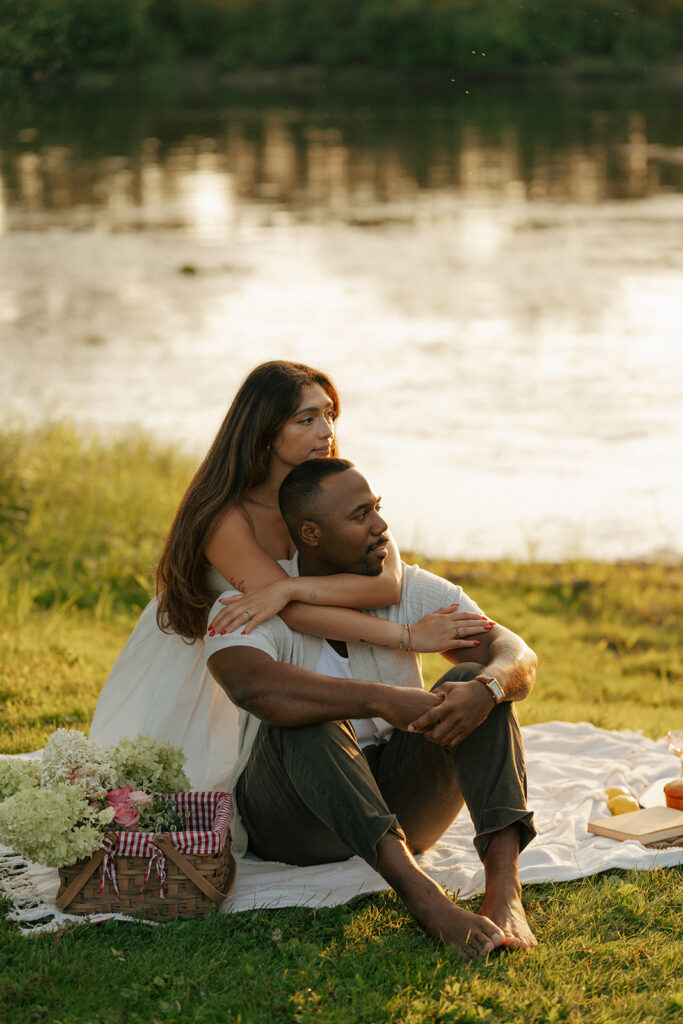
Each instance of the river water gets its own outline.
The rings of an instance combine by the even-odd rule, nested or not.
[[[681,91],[625,82],[565,88],[457,83],[436,94],[387,88],[342,94],[333,89],[146,99],[133,93],[97,92],[35,108],[5,104],[0,132],[0,403],[4,423],[65,417],[106,434],[138,429],[198,455],[207,447],[238,384],[252,365],[269,358],[295,358],[325,368],[337,382],[342,396],[341,447],[383,496],[385,513],[401,546],[450,557],[666,557],[683,553],[683,357],[681,279],[683,264],[683,139],[680,132]]]

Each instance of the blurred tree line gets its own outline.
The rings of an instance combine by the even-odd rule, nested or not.
[[[119,71],[199,57],[218,70],[314,65],[325,67],[363,66],[386,69],[444,68],[493,75],[530,67],[575,65],[618,70],[641,68],[650,62],[672,60],[681,52],[683,40],[683,0],[588,0],[582,3],[564,3],[560,0],[289,0],[0,0],[0,78],[11,82],[74,78],[85,70]]]

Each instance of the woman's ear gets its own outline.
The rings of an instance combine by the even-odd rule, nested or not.
[[[299,535],[302,542],[308,546],[315,547],[319,545],[321,534],[321,529],[319,524],[310,520],[303,520],[299,525]]]

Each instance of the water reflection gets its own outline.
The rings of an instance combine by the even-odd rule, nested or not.
[[[146,122],[120,140],[89,139],[77,125],[73,142],[52,143],[46,130],[23,128],[4,140],[0,165],[0,190],[3,231],[45,226],[46,219],[74,228],[93,226],[109,231],[163,227],[191,229],[201,237],[228,235],[238,216],[251,212],[263,221],[338,219],[360,225],[444,214],[449,202],[483,197],[535,201],[568,201],[592,204],[611,198],[643,198],[683,188],[683,159],[675,137],[675,115],[669,108],[616,110],[583,108],[574,104],[544,107],[535,119],[528,105],[469,109],[436,101],[406,108],[382,106],[348,110],[229,106],[197,118],[205,132],[185,132],[182,113],[158,135],[145,133]]]
[[[33,420],[62,415],[111,433],[135,425],[146,433],[197,452],[205,451],[243,374],[261,359],[286,357],[322,366],[334,377],[343,396],[342,451],[369,473],[402,545],[447,555],[563,557],[581,552],[607,558],[683,549],[683,477],[674,470],[683,439],[683,349],[680,345],[680,273],[683,268],[683,162],[676,95],[631,91],[620,86],[611,93],[539,97],[501,91],[450,99],[423,97],[245,102],[153,109],[131,101],[97,102],[0,124],[0,409]]]

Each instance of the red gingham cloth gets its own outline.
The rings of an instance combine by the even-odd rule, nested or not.
[[[224,848],[233,814],[232,794],[217,792],[187,792],[169,795],[169,799],[178,813],[194,827],[190,829],[168,833],[170,841],[179,851],[189,854],[217,854]],[[106,876],[110,877],[117,899],[119,895],[116,877],[115,855],[149,858],[142,890],[147,882],[152,866],[155,864],[160,883],[160,894],[164,896],[164,885],[166,874],[164,854],[153,841],[154,833],[127,831],[107,833],[105,840],[105,854],[100,882],[100,891],[102,893]]]
[[[229,827],[233,814],[232,794],[217,792],[187,792],[169,795],[175,809],[183,819],[189,819],[190,829],[168,833],[171,842],[180,852],[192,854],[211,854],[220,852],[226,840]],[[116,840],[113,852],[123,856],[149,856],[151,852],[153,833],[129,831],[114,832]]]

